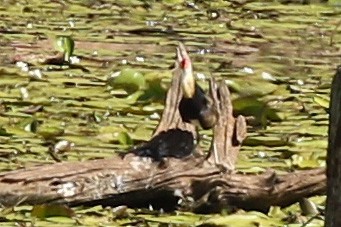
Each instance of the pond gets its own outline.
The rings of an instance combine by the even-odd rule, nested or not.
[[[195,74],[199,82],[204,88],[208,87],[207,80],[212,77],[229,85],[232,92],[235,114],[248,115],[248,137],[242,147],[237,166],[239,172],[260,173],[271,167],[282,173],[309,168],[325,166],[330,85],[336,67],[341,61],[341,2],[271,1],[236,0],[194,1],[173,0],[153,1],[133,0],[125,1],[61,0],[47,1],[3,0],[0,10],[0,63],[0,172],[39,164],[56,162],[49,152],[66,143],[59,157],[62,161],[77,161],[109,157],[141,142],[149,140],[162,112],[165,93],[170,81],[175,57],[175,48],[179,40],[186,45],[193,61]],[[241,211],[232,215],[198,215],[180,212],[172,214],[156,215],[128,210],[128,217],[116,220],[111,209],[99,207],[73,209],[78,218],[56,217],[31,221],[31,206],[19,206],[0,209],[1,221],[9,225],[43,226],[104,225],[155,225],[166,223],[185,225],[215,224],[238,226],[299,226],[310,217],[300,216],[298,203],[284,209],[272,208],[268,214]],[[59,54],[57,41],[60,36],[71,37],[75,44],[71,65],[52,64],[50,60]],[[202,133],[201,146],[208,148],[212,133],[208,130]],[[325,203],[323,196],[309,199],[323,208]],[[308,226],[321,226],[323,221],[315,219]],[[120,73],[121,80],[112,79]]]

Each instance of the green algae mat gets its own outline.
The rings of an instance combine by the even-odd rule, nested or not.
[[[207,88],[207,80],[213,77],[228,84],[232,93],[235,113],[248,116],[248,137],[242,147],[237,165],[238,171],[257,174],[272,168],[281,173],[297,170],[325,166],[330,85],[336,66],[341,63],[341,2],[273,1],[234,0],[196,1],[171,0],[155,1],[131,0],[123,1],[63,0],[47,1],[3,0],[0,7],[0,172],[8,171],[34,165],[54,163],[58,161],[78,161],[110,157],[134,145],[149,139],[160,118],[163,108],[163,102],[170,80],[177,42],[182,41],[188,48],[193,61],[195,74],[200,84]],[[297,204],[284,208],[272,207],[267,214],[252,211],[224,212],[212,215],[201,215],[183,212],[165,213],[161,211],[128,209],[124,207],[79,207],[71,208],[60,206],[23,206],[19,204],[10,208],[0,208],[0,226],[199,226],[323,226],[323,216],[315,212],[307,212],[304,206]],[[306,203],[318,210],[324,210],[325,197],[312,197]],[[208,148],[212,131],[203,131],[201,141],[202,146]]]

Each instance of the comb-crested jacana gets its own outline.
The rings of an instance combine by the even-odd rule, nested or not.
[[[183,121],[188,122],[199,122],[200,126],[204,129],[208,129],[212,128],[215,124],[217,119],[217,114],[212,103],[212,100],[207,96],[202,88],[196,83],[195,78],[193,74],[192,64],[184,45],[180,42],[177,48],[177,62],[176,66],[180,72],[181,87],[183,95],[179,105],[179,110]]]

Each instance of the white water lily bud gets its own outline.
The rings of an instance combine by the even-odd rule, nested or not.
[[[73,146],[74,148],[75,144],[66,140],[63,140],[59,141],[59,142],[55,144],[54,149],[53,149],[55,153],[63,153],[69,151]]]
[[[73,64],[79,64],[80,62],[80,58],[79,58],[76,56],[71,56],[70,59],[70,63]]]
[[[121,72],[122,71],[118,71],[113,73],[108,77],[110,78],[114,78],[120,76]]]
[[[251,68],[249,67],[245,67],[241,70],[244,72],[249,74],[253,74],[254,72],[255,71]]]
[[[144,62],[144,57],[138,56],[134,59],[136,59],[136,61],[140,62]]]
[[[75,21],[69,20],[71,21],[68,21],[70,27],[73,28],[75,27]]]
[[[160,119],[160,115],[156,112],[155,112],[149,116],[150,119],[155,120],[159,120]]]
[[[43,75],[40,69],[35,69],[30,71],[29,70],[29,74],[33,79],[37,80],[41,80],[43,79]]]
[[[28,99],[29,98],[29,94],[27,88],[23,87],[20,87],[20,92],[22,100],[23,99]]]
[[[29,67],[27,63],[26,62],[18,61],[17,63],[16,61],[16,66],[20,68],[22,71],[27,72],[29,71]]]
[[[203,73],[198,73],[196,74],[196,78],[197,78],[201,80],[205,80],[206,79],[206,75]]]

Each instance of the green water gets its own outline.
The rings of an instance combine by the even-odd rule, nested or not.
[[[341,8],[339,2],[303,4],[295,3],[285,4],[275,1],[159,1],[94,1],[90,0],[30,1],[3,0],[0,9],[0,172],[38,164],[55,162],[48,151],[56,142],[66,140],[75,145],[59,157],[64,161],[81,160],[110,157],[117,151],[122,151],[133,145],[149,139],[163,109],[163,97],[170,80],[177,42],[182,41],[188,48],[200,83],[207,88],[205,78],[214,77],[231,85],[236,112],[254,116],[248,129],[248,138],[243,145],[237,166],[240,171],[257,173],[273,167],[280,172],[324,166],[326,153],[328,117],[327,113],[330,83],[336,67],[341,61]],[[206,223],[236,226],[268,226],[301,226],[300,222],[308,221],[309,217],[289,218],[292,213],[299,214],[299,206],[295,205],[266,215],[254,212],[242,212],[232,215],[222,215],[204,216],[184,213],[156,216],[145,214],[139,215],[129,210],[129,218],[115,220],[110,210],[96,206],[94,211],[76,207],[77,218],[52,218],[45,220],[33,220],[30,215],[30,207],[21,206],[1,210],[0,217],[9,226],[18,223],[37,226],[73,226],[78,222],[82,225],[112,226],[144,220],[144,224],[156,225],[169,222],[181,225],[196,225]],[[55,40],[60,35],[71,36],[75,42],[76,67],[43,64],[45,60],[56,55]],[[110,82],[110,75],[122,71],[131,74],[143,74],[136,79],[128,75],[129,84]],[[211,132],[203,132],[202,145],[208,148]],[[311,200],[323,206],[324,199],[316,196]],[[320,226],[323,221],[316,219],[307,226]],[[40,111],[29,112],[33,107]]]

